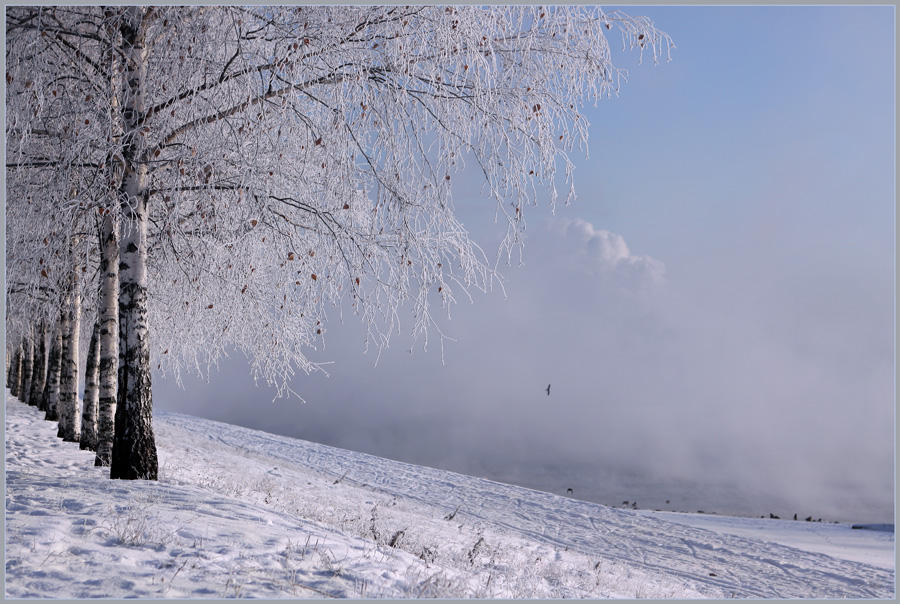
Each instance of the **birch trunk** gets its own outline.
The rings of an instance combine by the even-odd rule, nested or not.
[[[99,373],[98,430],[95,466],[110,466],[114,436],[118,385],[119,343],[118,317],[119,275],[119,257],[117,227],[110,215],[106,214],[101,225],[100,258],[99,341]]]
[[[34,349],[34,344],[33,333],[28,333],[23,340],[23,348],[22,375],[19,398],[23,403],[30,404],[29,398],[31,387],[31,383],[33,371]]]
[[[59,436],[66,442],[78,442],[80,434],[80,421],[81,409],[78,403],[80,328],[81,300],[77,288],[77,270],[73,275],[69,307],[66,312],[66,329],[63,335],[63,347],[62,364],[60,380],[60,391]]]
[[[118,398],[115,419],[115,433],[111,461],[111,478],[156,480],[158,472],[157,454],[152,426],[152,402],[147,297],[146,258],[147,202],[143,199],[133,205],[135,216],[127,218],[135,223],[122,238],[120,250],[119,343],[120,357],[118,383]]]
[[[21,343],[16,349],[13,357],[12,366],[10,373],[10,393],[14,396],[18,398],[21,384],[22,361],[23,351]]]
[[[41,321],[39,324],[35,334],[33,372],[29,394],[29,404],[36,406],[42,406],[43,400],[43,393],[46,379],[47,367],[47,354],[46,345],[47,329],[45,321]]]
[[[152,423],[152,403],[147,291],[148,213],[147,164],[139,160],[138,136],[130,136],[122,149],[124,169],[120,195],[122,199],[122,234],[120,245],[119,339],[120,351],[118,400],[115,419],[115,434],[112,452],[110,476],[114,479],[137,479],[156,480],[158,476],[158,462]],[[144,43],[145,24],[143,20],[145,8],[129,7],[125,11],[120,30],[122,36],[125,65],[123,88],[124,108],[122,114],[125,132],[138,133],[144,118],[144,88],[147,66],[147,49]]]
[[[85,365],[85,383],[80,437],[79,441],[81,450],[97,451],[97,418],[99,402],[99,391],[98,387],[99,377],[99,339],[100,323],[98,318],[93,329]]]
[[[115,432],[115,417],[117,408],[119,357],[119,245],[117,213],[109,214],[115,207],[106,209],[99,230],[99,300],[98,321],[100,325],[99,344],[99,379],[98,430],[95,466],[110,466]],[[123,128],[120,98],[122,91],[120,68],[122,64],[116,43],[118,33],[110,22],[107,26],[107,33],[110,44],[106,53],[111,75],[108,83],[110,91],[109,121],[116,150],[122,144]],[[109,201],[112,206],[117,202],[116,195],[121,186],[121,180],[124,170],[121,157],[114,153],[107,158],[107,174],[112,197]]]
[[[71,366],[68,361],[69,343],[71,335],[71,301],[67,298],[64,302],[64,307],[61,312],[60,325],[61,340],[58,391],[56,405],[58,425],[57,437],[61,439],[66,432],[65,425],[68,420],[67,405],[67,390],[71,381],[69,371]]]
[[[50,348],[50,352],[48,356],[48,366],[47,379],[44,391],[44,401],[45,419],[49,421],[58,421],[59,417],[59,390],[62,350],[62,339],[63,329],[61,317],[52,333]]]

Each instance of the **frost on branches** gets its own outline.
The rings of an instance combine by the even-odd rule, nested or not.
[[[32,230],[49,230],[46,247],[64,250],[62,240],[91,241],[79,266],[94,266],[83,302],[106,326],[115,312],[119,350],[113,353],[100,335],[100,432],[104,405],[104,357],[120,355],[112,475],[118,450],[128,458],[122,477],[153,477],[150,380],[151,366],[177,375],[184,369],[203,371],[229,350],[242,350],[251,360],[253,372],[286,393],[292,372],[318,369],[306,352],[322,344],[328,319],[349,307],[368,328],[368,343],[381,350],[399,325],[400,307],[412,307],[412,335],[425,341],[435,329],[433,306],[445,307],[471,289],[490,289],[497,265],[471,240],[455,216],[451,189],[461,169],[480,175],[495,218],[508,225],[497,261],[520,247],[526,209],[541,199],[553,207],[565,182],[564,200],[573,197],[571,151],[585,152],[588,126],[580,108],[617,90],[623,73],[612,65],[607,35],[616,34],[625,46],[660,57],[672,43],[647,20],[593,7],[472,6],[210,7],[11,7],[7,9],[7,60],[8,218],[15,213],[10,276],[26,285],[8,293],[9,322],[30,323],[36,314],[56,321],[50,309],[66,300],[64,293],[43,294],[67,281],[42,281],[35,263],[49,254],[33,243]],[[52,274],[68,270],[62,260],[53,259]]]

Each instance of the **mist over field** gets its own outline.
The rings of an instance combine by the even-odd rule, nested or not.
[[[654,259],[621,253],[619,270],[598,250],[613,237],[582,221],[552,220],[538,228],[528,252],[538,259],[510,272],[506,301],[499,295],[479,297],[474,304],[457,306],[447,328],[458,341],[445,343],[443,366],[439,350],[407,352],[392,346],[373,367],[373,355],[362,355],[358,327],[349,322],[336,330],[321,358],[337,359],[328,376],[314,375],[294,380],[307,402],[276,399],[272,390],[252,385],[239,358],[212,375],[211,385],[189,379],[184,393],[169,380],[156,381],[157,406],[410,462],[477,475],[559,493],[572,487],[578,497],[615,506],[627,499],[647,508],[753,515],[770,514],[861,521],[890,521],[893,517],[891,408],[877,401],[889,401],[892,375],[886,354],[880,361],[875,347],[871,367],[854,367],[876,389],[870,409],[845,408],[860,386],[835,364],[831,373],[812,367],[802,351],[792,351],[785,341],[804,337],[802,324],[794,333],[753,331],[742,308],[732,314],[746,323],[724,328],[720,318],[683,305],[664,276],[664,266]],[[891,312],[860,297],[847,303],[859,304],[859,315],[876,324]],[[549,318],[534,325],[532,317]]]
[[[376,351],[362,354],[364,334],[348,312],[342,325],[332,312],[324,348],[313,353],[331,375],[298,375],[291,386],[307,400],[273,400],[274,390],[254,384],[240,355],[223,364],[209,382],[186,377],[186,391],[155,375],[155,407],[183,412],[396,459],[506,480],[611,504],[637,500],[640,506],[715,512],[893,522],[895,500],[895,288],[894,7],[627,7],[626,13],[646,15],[676,42],[672,61],[655,66],[632,55],[616,58],[630,72],[619,93],[591,110],[590,156],[572,153],[578,198],[572,205],[529,217],[522,266],[498,264],[506,289],[462,299],[437,326],[449,337],[442,344],[433,331],[426,350],[410,341],[411,321],[401,314],[401,329],[374,368]],[[491,222],[493,209],[479,194],[478,174],[462,174],[453,195],[460,219],[491,259],[504,228]]]

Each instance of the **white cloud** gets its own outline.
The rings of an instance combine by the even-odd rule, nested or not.
[[[547,218],[530,235],[526,244],[525,259],[527,265],[534,263],[552,268],[557,272],[581,272],[597,279],[606,286],[613,285],[618,288],[635,291],[661,284],[664,280],[665,266],[662,262],[648,255],[637,255],[632,253],[622,236],[604,229],[600,229],[583,219]]]

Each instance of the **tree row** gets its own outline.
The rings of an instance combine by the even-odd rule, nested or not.
[[[624,73],[613,66],[607,35],[615,30],[624,45],[659,57],[672,43],[646,19],[589,7],[491,6],[178,7],[16,6],[6,10],[7,266],[6,313],[8,384],[17,395],[60,423],[60,435],[92,449],[113,478],[156,479],[157,465],[152,422],[152,370],[179,378],[184,370],[205,374],[225,355],[243,353],[253,374],[291,395],[294,373],[322,370],[315,353],[323,346],[326,326],[352,316],[366,325],[364,348],[384,349],[403,323],[423,345],[438,329],[435,315],[472,290],[488,290],[498,281],[497,266],[521,247],[528,207],[574,197],[572,151],[586,152],[588,125],[580,108],[616,91]],[[477,182],[506,234],[494,258],[471,240],[455,209],[453,191],[459,180]],[[79,407],[77,393],[81,358],[86,383],[83,407]]]

